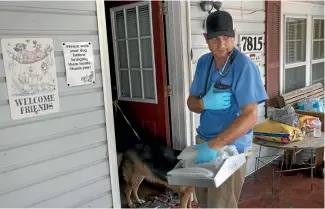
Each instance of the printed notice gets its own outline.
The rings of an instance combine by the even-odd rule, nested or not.
[[[261,57],[262,57],[261,53],[245,53],[246,56],[250,57],[250,58],[259,68],[261,65]]]
[[[94,57],[92,43],[90,42],[64,42],[62,44],[65,61],[66,70],[67,84],[69,86],[76,86],[95,83]]]
[[[58,86],[56,72],[56,68],[54,56],[53,41],[49,38],[3,38],[1,41],[1,45],[5,70],[7,85],[9,102],[11,114],[11,118],[14,120],[44,115],[60,111],[59,102]]]

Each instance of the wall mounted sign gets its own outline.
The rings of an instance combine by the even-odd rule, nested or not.
[[[250,57],[251,61],[252,60],[259,68],[261,64],[261,53],[245,53],[246,56]]]
[[[59,102],[58,86],[57,82],[56,69],[54,54],[53,41],[49,38],[2,38],[1,43],[7,84],[11,116],[14,120],[44,115],[60,111]]]
[[[244,52],[242,53],[260,52],[264,51],[264,35],[240,35],[239,37],[240,47],[240,51]]]
[[[66,69],[67,85],[70,86],[76,86],[95,83],[94,57],[92,43],[90,42],[64,42],[62,44],[65,62]]]

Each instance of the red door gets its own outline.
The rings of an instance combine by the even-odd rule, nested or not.
[[[116,80],[118,103],[125,114],[137,131],[149,131],[151,135],[154,135],[156,139],[161,140],[171,147],[170,132],[168,98],[165,94],[167,83],[164,31],[162,7],[162,2],[158,1],[122,2],[106,2],[110,5],[111,11],[110,18],[111,20],[112,36],[114,52],[114,61],[115,65],[113,67]]]

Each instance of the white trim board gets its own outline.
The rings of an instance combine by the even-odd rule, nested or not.
[[[168,69],[169,78],[173,93],[170,98],[170,102],[172,137],[173,148],[178,149],[182,149],[193,144],[192,124],[191,115],[186,103],[188,95],[192,71],[191,73],[190,48],[190,27],[189,6],[190,2],[186,1],[172,1],[174,2],[167,1],[166,27],[166,33]]]
[[[111,120],[114,118],[113,113],[112,99],[111,82],[110,70],[107,37],[106,21],[105,14],[105,7],[104,0],[96,0],[96,5],[97,19],[99,40],[101,61],[102,76],[103,82],[104,102],[105,112],[106,128],[108,155],[108,160],[110,171],[113,206],[115,208],[121,208],[120,191],[118,172],[117,155],[116,148],[115,133],[114,124]]]
[[[177,1],[172,3],[168,3],[168,12],[166,15],[166,27],[168,55],[168,62],[169,76],[174,94],[171,97],[171,124],[173,140],[173,147],[177,149],[181,149],[193,144],[194,137],[192,133],[192,125],[191,114],[187,107],[186,102],[188,95],[192,72],[188,69],[191,69],[191,63],[189,55],[189,47],[191,42],[188,38],[190,33],[189,2],[185,1]],[[114,208],[120,208],[121,206],[119,179],[117,169],[118,167],[117,162],[116,143],[115,138],[114,123],[109,123],[113,117],[112,102],[111,81],[108,52],[107,35],[104,0],[96,0],[97,12],[101,62],[102,69],[107,69],[102,71],[104,93],[106,122],[108,146],[108,152],[111,180],[112,195]],[[186,20],[186,24],[184,24],[184,20]]]

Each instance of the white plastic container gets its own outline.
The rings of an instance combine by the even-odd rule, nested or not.
[[[167,179],[169,184],[172,185],[185,186],[206,187],[213,187],[217,188],[241,167],[246,161],[246,157],[244,153],[236,155],[230,157],[226,159],[216,174],[213,178],[207,178],[188,176],[174,176],[167,173]],[[174,169],[179,168],[181,168],[181,163],[179,162],[175,167]]]
[[[313,119],[314,131],[313,133],[314,137],[321,137],[321,127],[322,123],[319,119],[318,116],[314,121]]]

